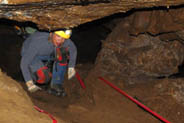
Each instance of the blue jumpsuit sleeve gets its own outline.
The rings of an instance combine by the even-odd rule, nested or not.
[[[75,67],[77,56],[77,49],[74,43],[70,40],[68,40],[69,42],[69,47],[68,45],[69,51],[69,53],[70,57],[68,67]]]
[[[39,45],[35,42],[31,43],[30,42],[28,49],[26,49],[22,55],[21,61],[20,64],[21,69],[25,82],[30,81],[28,80],[32,80],[31,74],[29,69],[29,65],[30,65],[37,53],[39,49],[38,47]]]

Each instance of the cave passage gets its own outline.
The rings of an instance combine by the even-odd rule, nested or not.
[[[22,81],[23,79],[20,68],[20,61],[21,57],[20,54],[23,41],[24,42],[25,38],[24,36],[19,34],[15,28],[20,27],[24,29],[24,27],[32,27],[40,31],[48,31],[46,30],[39,30],[35,24],[31,22],[27,22],[21,23],[22,22],[13,21],[5,19],[1,19],[0,22],[0,54],[1,58],[0,63],[0,68],[1,68],[3,72],[7,73],[7,75],[11,76],[13,79]],[[88,23],[79,26],[72,29],[72,34],[71,39],[75,44],[77,48],[78,53],[77,58],[77,64],[82,64],[87,63],[94,64],[96,58],[98,54],[98,53],[101,49],[102,42],[107,36],[111,31],[112,27],[114,27],[114,23],[110,22],[118,15],[114,15],[116,16],[113,16],[102,19]]]
[[[124,14],[117,14],[88,23],[80,25],[72,29],[73,30],[71,38],[77,47],[78,52],[77,61],[77,71],[85,81],[86,87],[89,87],[85,91],[81,91],[82,89],[75,76],[72,81],[67,79],[64,86],[68,92],[69,98],[56,98],[44,92],[29,94],[35,104],[49,112],[62,119],[63,120],[68,119],[74,123],[80,122],[81,123],[88,121],[95,122],[108,122],[110,121],[118,123],[125,122],[147,122],[154,123],[158,120],[156,119],[151,120],[151,118],[134,105],[124,99],[122,101],[122,96],[116,95],[112,89],[106,87],[97,81],[97,77],[102,76],[123,90],[125,90],[148,106],[152,108],[170,120],[176,120],[180,121],[181,116],[174,112],[182,112],[183,108],[177,107],[179,106],[175,99],[182,99],[181,102],[184,102],[183,96],[184,94],[183,89],[184,91],[183,79],[167,79],[170,78],[184,77],[184,47],[183,43],[184,39],[184,29],[180,29],[180,25],[175,28],[175,24],[169,20],[167,26],[165,21],[170,19],[170,12],[168,15],[167,11],[158,9],[156,10],[141,11],[131,11]],[[19,82],[23,82],[23,79],[20,68],[20,54],[22,45],[24,41],[24,35],[19,35],[14,26],[17,25],[21,27],[29,26],[37,28],[37,25],[31,22],[21,23],[4,19],[0,19],[0,54],[1,58],[0,63],[0,69],[8,75]],[[84,121],[84,117],[90,118]],[[176,98],[174,91],[178,94]],[[163,18],[164,22],[159,19]],[[38,30],[41,31],[48,31],[46,30]],[[25,86],[24,83],[19,83]],[[80,106],[86,105],[81,108]],[[126,112],[132,112],[131,114]]]
[[[108,36],[114,29],[119,23],[120,25],[116,31],[122,30],[112,34],[120,38],[122,34],[125,40],[119,39],[126,42],[123,43],[132,42],[131,40],[148,40],[142,37],[146,36],[150,38],[159,38],[159,42],[163,41],[164,42],[173,42],[177,40],[183,43],[183,39],[182,36],[183,32],[172,31],[168,31],[165,25],[162,27],[162,23],[158,23],[156,27],[152,29],[154,23],[159,21],[159,19],[154,20],[149,18],[152,11],[156,11],[159,13],[166,12],[167,16],[167,10],[160,8],[155,9],[151,8],[152,9],[132,10],[126,13],[119,13],[97,20],[80,25],[72,29],[72,34],[71,38],[77,47],[78,54],[77,57],[77,64],[82,64],[87,63],[94,64],[98,55],[102,48],[102,45],[106,40]],[[37,29],[40,31],[48,31],[46,30],[40,30],[38,29],[36,24],[31,22],[20,22],[4,19],[0,19],[0,50],[1,50],[0,54],[1,58],[0,63],[0,67],[2,71],[6,73],[13,78],[17,80],[22,80],[22,75],[20,69],[20,58],[21,60],[20,53],[22,44],[24,40],[24,37],[20,36],[15,29],[15,25],[22,27],[30,26]],[[179,67],[179,72],[170,76],[171,77],[183,77],[184,67]],[[126,25],[127,21],[131,24],[131,28],[123,27],[122,24]],[[162,75],[157,75],[158,79],[167,77],[168,76]],[[139,46],[140,45],[147,47],[145,42],[140,42]],[[122,60],[126,60],[128,58],[122,58]],[[154,14],[153,18],[158,15]],[[132,59],[136,58],[132,56],[131,60]],[[174,25],[171,29],[174,29]],[[148,28],[150,23],[150,28]],[[122,51],[124,50],[122,47]],[[156,45],[158,44],[153,44]],[[120,54],[115,54],[118,55]]]

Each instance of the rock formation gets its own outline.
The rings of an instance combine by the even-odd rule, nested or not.
[[[167,0],[165,1],[159,0],[156,1],[152,0],[100,0],[51,0],[53,1],[48,0],[1,0],[0,9],[0,18],[4,18],[12,20],[21,21],[21,22],[30,21],[35,23],[38,24],[38,27],[44,29],[52,30],[52,29],[68,27],[74,27],[84,23],[88,22],[108,16],[117,13],[121,12],[125,12],[132,9],[138,8],[155,7],[162,6],[165,8],[169,8],[169,6],[180,5],[184,3],[182,0]]]

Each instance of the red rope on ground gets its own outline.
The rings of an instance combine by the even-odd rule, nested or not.
[[[41,109],[36,106],[34,106],[35,109],[40,112],[43,113],[47,114],[51,119],[52,119],[53,123],[57,123],[57,121],[52,115],[45,111]]]
[[[99,77],[100,80],[104,80],[102,81],[104,82],[113,88],[117,91],[121,93],[122,94],[135,103],[144,109],[152,114],[158,118],[162,121],[166,123],[172,123],[162,117],[158,114],[153,111],[141,103],[137,100],[130,96],[120,89],[108,81],[101,77]]]
[[[80,84],[83,89],[87,88],[86,87],[84,83],[80,77],[80,76],[77,71],[75,75],[76,77],[79,81]]]

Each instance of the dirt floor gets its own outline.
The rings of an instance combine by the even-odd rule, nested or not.
[[[77,79],[73,78],[71,81],[65,80],[65,86],[68,96],[63,98],[53,96],[48,94],[44,91],[37,92],[33,94],[28,93],[34,105],[38,106],[51,114],[56,117],[67,123],[121,123],[161,123],[161,121],[149,113],[144,110],[140,107],[110,87],[105,84],[91,73],[88,76],[88,71],[94,66],[91,64],[85,64],[83,65],[78,65],[78,70],[86,85],[87,89],[82,89]],[[135,85],[127,85],[122,82],[116,82],[117,86],[130,95],[157,113],[164,118],[172,123],[180,123],[184,122],[184,108],[182,104],[177,101],[173,98],[174,92],[174,88],[172,88],[170,82],[184,81],[184,79],[166,79],[152,80],[148,82]],[[104,77],[110,81],[111,77]],[[24,83],[20,84],[25,87]]]

